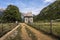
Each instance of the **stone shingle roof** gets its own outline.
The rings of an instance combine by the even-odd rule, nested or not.
[[[32,13],[33,12],[29,12],[25,14],[23,15],[25,16],[33,16]]]

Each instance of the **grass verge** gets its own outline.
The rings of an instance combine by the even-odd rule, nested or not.
[[[6,33],[10,31],[18,25],[15,23],[0,23],[0,37],[1,37],[6,34]]]
[[[42,26],[34,24],[29,24],[27,25],[31,26],[41,32],[45,34],[54,38],[58,40],[60,40],[60,37],[55,35],[56,34],[50,34],[50,29],[47,25],[47,28],[46,26]],[[56,31],[55,30],[55,32],[56,32]]]

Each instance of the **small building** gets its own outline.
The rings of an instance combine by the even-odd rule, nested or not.
[[[24,14],[24,22],[27,23],[33,23],[33,17],[32,12],[28,12],[27,14]]]

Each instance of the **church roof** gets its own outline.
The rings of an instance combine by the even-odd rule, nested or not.
[[[31,12],[27,12],[29,13],[24,14],[24,16],[33,16]]]

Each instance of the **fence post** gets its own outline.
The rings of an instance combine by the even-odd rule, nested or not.
[[[3,31],[3,23],[2,25],[2,33]]]
[[[50,34],[52,34],[52,20],[50,20]]]
[[[17,26],[18,25],[18,21],[16,21]]]

